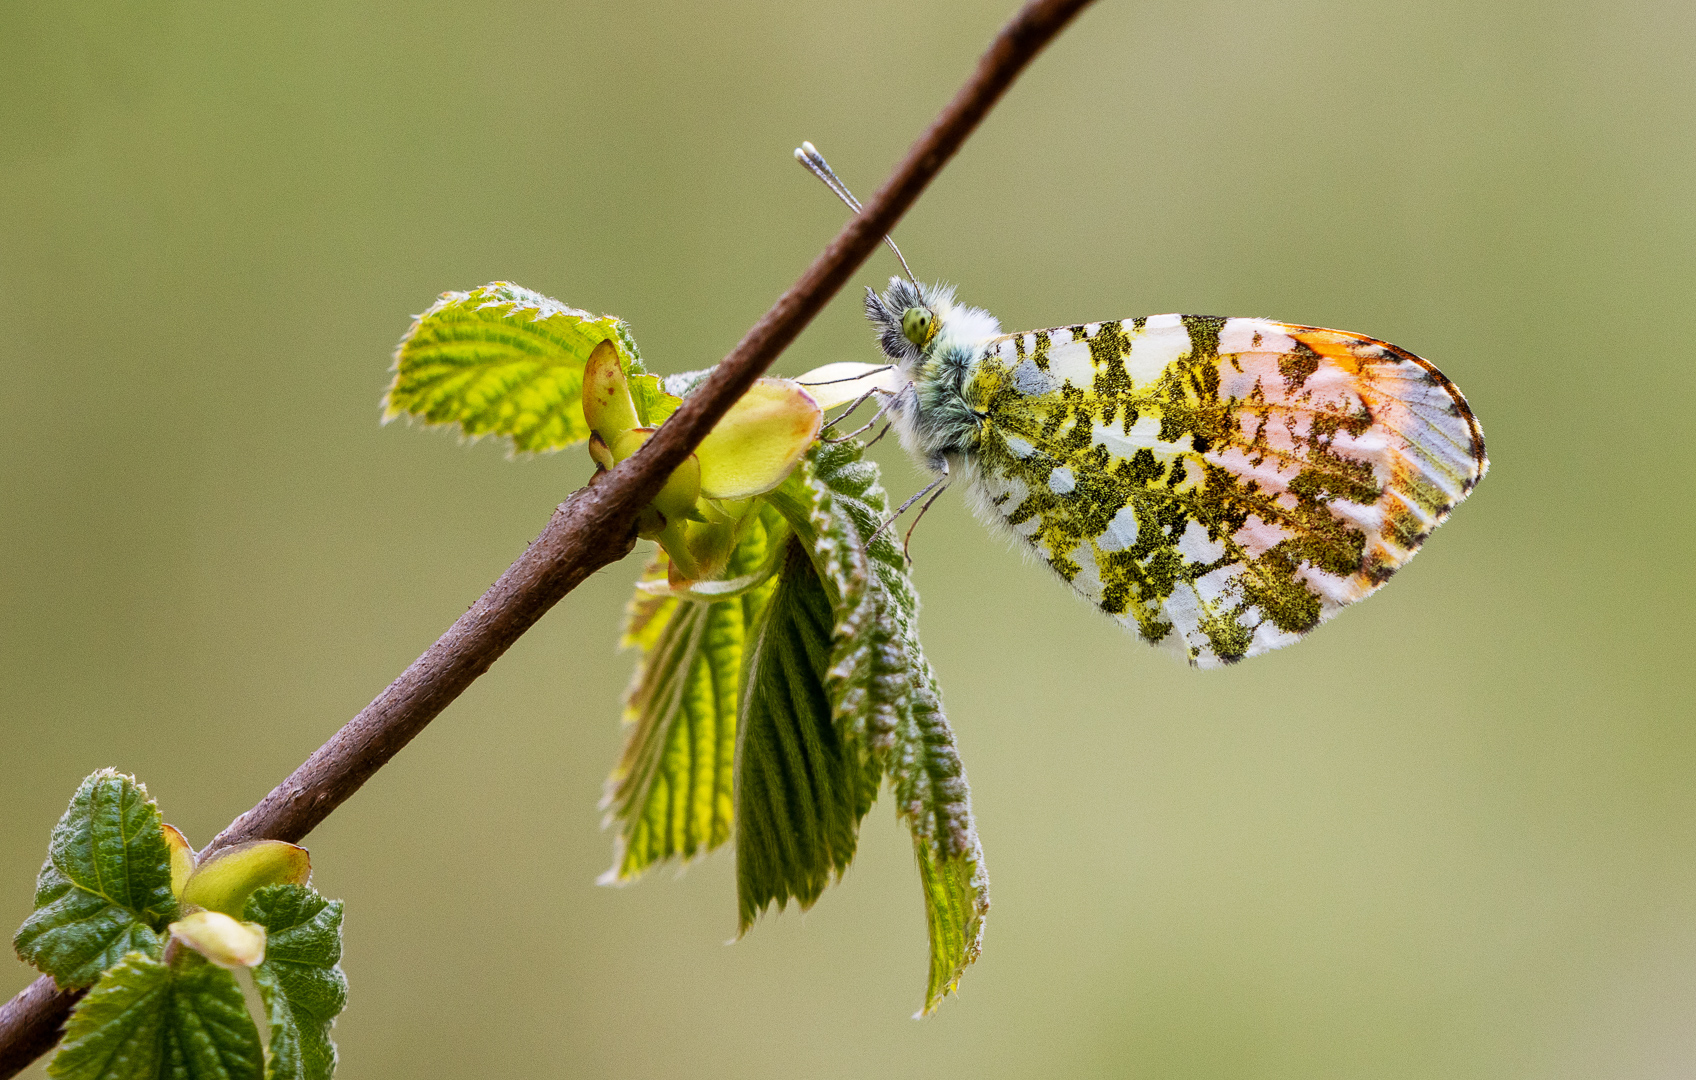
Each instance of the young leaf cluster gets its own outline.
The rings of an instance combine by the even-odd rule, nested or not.
[[[326,900],[306,884],[311,868],[304,849],[272,840],[239,845],[197,859],[179,831],[164,823],[157,805],[135,779],[106,768],[85,778],[50,837],[48,857],[38,878],[35,909],[13,938],[17,953],[66,988],[92,987],[72,1014],[48,1073],[62,1080],[153,1080],[160,1077],[232,1080],[330,1080],[337,1062],[329,1028],[346,1003],[346,981],[340,969],[342,904]],[[265,1049],[236,977],[236,969],[249,969],[266,1009],[270,1040]]]
[[[623,643],[641,653],[623,708],[628,734],[602,803],[614,835],[614,862],[601,881],[626,883],[662,860],[694,858],[735,838],[740,930],[770,906],[810,906],[853,860],[861,821],[887,781],[914,841],[930,941],[930,964],[923,1012],[931,1012],[978,954],[988,902],[986,876],[965,777],[935,678],[916,636],[918,601],[899,549],[876,529],[889,508],[876,471],[858,442],[817,442],[819,405],[798,384],[764,379],[708,436],[639,523],[660,544],[628,608]],[[467,436],[506,435],[517,452],[551,450],[586,439],[600,468],[622,460],[699,381],[699,372],[659,382],[645,373],[626,325],[611,316],[595,317],[505,282],[447,295],[414,323],[398,349],[386,413],[457,426]],[[739,477],[738,486],[711,483],[714,475]]]

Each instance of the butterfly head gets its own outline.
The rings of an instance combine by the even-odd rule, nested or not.
[[[985,311],[956,303],[953,286],[939,284],[921,285],[896,276],[881,296],[868,288],[865,304],[866,313],[878,335],[881,348],[909,379],[916,378],[929,360],[962,368],[978,357],[984,342],[1000,333],[999,322]]]

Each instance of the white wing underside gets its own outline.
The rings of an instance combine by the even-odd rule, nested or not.
[[[1125,627],[1174,651],[1196,666],[1211,667],[1282,647],[1380,587],[1485,472],[1481,435],[1459,392],[1426,362],[1369,338],[1258,319],[1196,320],[1172,315],[1116,323],[1128,346],[1121,363],[1129,386],[1115,393],[1119,402],[1144,401],[1140,416],[1128,425],[1122,412],[1100,422],[1104,352],[1098,325],[1003,336],[987,343],[984,361],[1001,365],[1022,398],[1037,402],[1095,394],[1098,411],[1084,450],[1062,448],[1063,429],[1047,440],[1022,437],[989,424],[982,453],[966,465],[970,502],[980,517],[1023,538],[1034,555],[1057,567],[1077,591]],[[1172,490],[1197,509],[1181,527],[1171,521],[1166,488],[1136,491],[1105,527],[1071,528],[1085,513],[1067,503],[1085,496],[1079,472],[1096,470],[1103,450],[1111,466],[1146,450],[1163,470],[1184,459],[1188,480]],[[1161,500],[1168,507],[1163,547],[1181,557],[1189,572],[1162,597],[1111,598],[1105,579],[1149,529]],[[1354,566],[1285,565],[1304,524],[1333,529],[1316,512],[1361,535],[1359,564]],[[1198,453],[1191,432],[1164,441],[1160,412],[1211,406],[1228,426]],[[1371,495],[1329,496],[1302,503],[1302,483],[1310,485],[1317,461],[1320,469],[1370,477]],[[1233,478],[1220,494],[1260,509],[1229,529],[1207,519],[1216,478],[1201,462]],[[1216,399],[1176,381],[1177,365],[1199,348],[1217,369]],[[1317,603],[1303,602],[1312,619],[1274,618],[1258,599],[1297,582]],[[1049,491],[1032,501],[1032,488],[1045,484]],[[1217,332],[1216,357],[1210,340],[1193,340]],[[1190,323],[1208,328],[1192,336]]]

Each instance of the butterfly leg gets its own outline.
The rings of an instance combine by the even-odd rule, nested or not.
[[[872,541],[893,523],[916,502],[927,495],[931,495],[931,503],[942,493],[938,488],[943,488],[949,480],[948,464],[944,460],[941,465],[942,474],[922,489],[910,497],[866,538],[865,544],[868,548]],[[928,501],[921,510],[921,518],[924,510],[930,506]],[[908,538],[912,533],[909,529]]]
[[[926,513],[941,495],[945,492],[947,487],[947,475],[942,478],[944,482],[922,505],[918,513],[905,534],[902,547],[903,555],[909,565],[912,561],[909,551],[910,540],[918,524]]]
[[[855,399],[841,412],[822,426],[821,433],[826,432],[856,411],[859,407],[877,393],[875,388],[866,392]]]
[[[828,443],[838,443],[847,441],[861,434],[875,425],[894,403],[894,399],[892,395],[878,410],[867,423],[846,435],[834,438],[821,438],[821,441]],[[881,393],[887,394],[891,392],[880,388],[874,388],[854,401],[849,407],[821,428],[821,435],[852,413],[862,404],[875,395]]]
[[[868,449],[882,439],[892,429],[892,423],[886,423],[876,436],[866,443],[863,449]]]

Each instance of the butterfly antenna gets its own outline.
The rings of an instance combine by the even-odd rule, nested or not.
[[[810,142],[804,141],[794,152],[795,159],[811,172],[857,214],[861,211],[862,205],[834,172],[823,157]],[[899,261],[916,288],[918,283],[900,250],[891,237],[886,234],[884,239]]]

